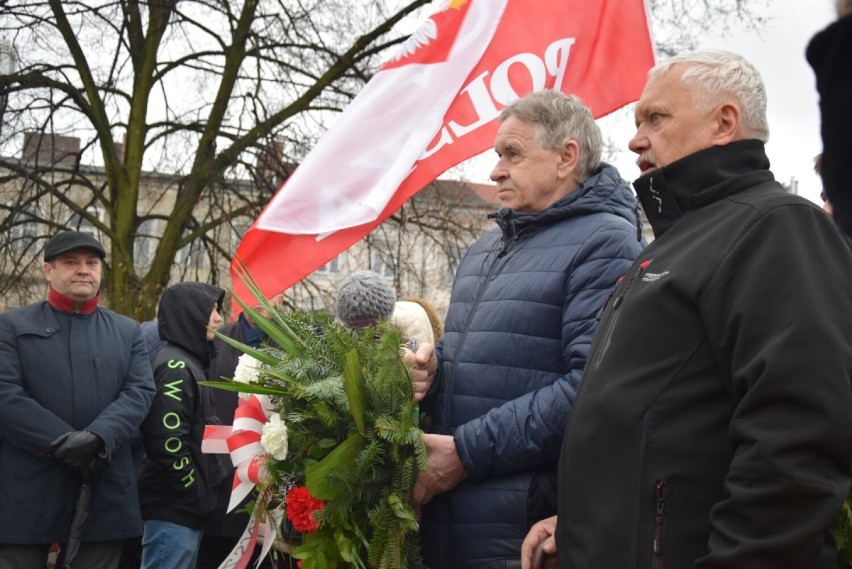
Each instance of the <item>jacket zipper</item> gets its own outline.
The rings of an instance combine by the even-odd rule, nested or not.
[[[608,295],[605,301],[598,310],[596,314],[596,321],[599,323],[605,310],[614,296],[616,291],[623,281],[625,277],[621,276],[617,281],[616,285],[613,289]]]
[[[509,251],[513,242],[517,240],[519,235],[516,231],[514,225],[514,220],[512,220],[512,238],[507,239],[505,233],[502,237],[499,250],[494,260],[491,264],[482,286],[478,292],[470,314],[474,314],[484,295],[490,283],[492,277],[497,267],[502,259]],[[445,417],[448,422],[452,411],[452,401],[454,389],[454,375],[456,364],[459,360],[456,358],[451,367],[448,374],[447,389],[447,396],[445,402]],[[461,339],[458,345],[463,346],[469,329],[470,320],[468,318]],[[489,214],[490,219],[494,214]]]
[[[647,261],[640,264],[639,269],[636,274],[632,277],[619,295],[618,295],[613,303],[613,310],[616,310],[623,302],[625,298],[632,288],[635,282],[641,278],[646,268],[649,263]]]
[[[516,241],[518,240],[519,236],[514,219],[510,219],[509,223],[511,227],[511,235],[503,235],[501,242],[501,249],[497,256],[498,259],[501,259],[507,255]]]
[[[595,369],[599,366],[610,345],[613,332],[618,321],[619,314],[617,310],[621,305],[637,280],[641,278],[650,261],[646,261],[641,263],[638,270],[628,281],[612,302],[612,308],[609,320],[606,324],[606,328],[603,335],[601,344],[595,356],[594,363]],[[598,316],[604,312],[606,305],[612,297],[611,294]]]
[[[653,569],[660,569],[662,565],[662,536],[665,514],[665,510],[667,490],[667,480],[657,480],[655,489],[656,495],[656,509],[654,526],[653,549]]]

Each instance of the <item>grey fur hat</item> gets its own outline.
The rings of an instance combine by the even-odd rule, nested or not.
[[[396,300],[395,293],[384,279],[379,275],[371,271],[357,271],[348,276],[340,286],[335,303],[335,310],[337,318],[344,324],[353,328],[360,328],[390,318],[394,310]]]

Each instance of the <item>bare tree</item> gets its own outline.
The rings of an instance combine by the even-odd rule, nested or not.
[[[0,291],[7,297],[15,286],[27,285],[22,257],[35,266],[46,235],[63,228],[83,228],[96,232],[111,247],[105,280],[112,309],[141,318],[149,318],[182,250],[192,262],[229,255],[215,234],[242,216],[255,217],[288,169],[269,149],[284,146],[290,163],[299,161],[318,131],[310,122],[343,108],[379,65],[379,57],[402,39],[391,32],[396,23],[428,2],[415,0],[390,12],[385,1],[350,2],[343,0],[116,0],[98,3],[63,0],[4,2],[0,32],[19,47],[17,70],[0,78],[4,109],[0,139],[3,196],[0,229],[5,269]],[[136,258],[142,242],[152,249],[141,264]],[[76,137],[82,138],[77,149],[59,148]],[[83,164],[103,164],[89,169]]]
[[[767,18],[761,14],[761,9],[768,5],[768,0],[649,0],[654,22],[654,37],[658,53],[663,57],[671,56],[683,51],[694,49],[702,31],[713,30],[716,34],[725,36],[735,28],[752,31],[759,33],[768,23]]]
[[[9,74],[0,68],[0,294],[10,305],[31,299],[45,238],[61,228],[94,231],[111,249],[105,279],[111,308],[143,320],[153,316],[159,294],[170,278],[224,280],[223,259],[230,259],[240,236],[323,131],[325,119],[344,108],[375,71],[384,55],[402,40],[395,27],[404,18],[416,16],[428,0],[284,0],[106,0],[102,2],[67,0],[6,0],[3,5],[0,34],[15,44],[17,65]],[[406,239],[429,244],[455,262],[475,236],[468,209],[453,207],[432,196],[410,202],[366,240],[393,268],[398,290],[413,295],[435,276],[406,258]],[[736,24],[760,28],[759,0],[651,0],[658,48],[664,54],[688,47],[702,29]]]

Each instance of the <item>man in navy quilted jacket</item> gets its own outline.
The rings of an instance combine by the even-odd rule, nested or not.
[[[430,470],[417,478],[413,500],[422,506],[421,532],[426,563],[433,569],[474,567],[480,569],[520,567],[520,546],[531,524],[554,513],[557,463],[562,436],[582,374],[597,314],[618,280],[643,248],[634,193],[613,167],[601,162],[602,136],[589,110],[578,98],[545,89],[515,101],[501,113],[495,148],[499,159],[491,175],[503,207],[492,216],[498,226],[474,244],[463,259],[456,274],[444,335],[433,349],[431,344],[422,345],[413,360],[418,391],[431,384],[422,404],[433,420],[425,441],[430,451]]]

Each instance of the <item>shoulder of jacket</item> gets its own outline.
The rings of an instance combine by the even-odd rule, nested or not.
[[[191,372],[194,377],[206,378],[202,368],[196,358],[195,358],[183,348],[170,344],[165,344],[158,353],[154,362],[154,366],[155,374],[163,368],[169,370],[187,370]]]
[[[502,231],[498,226],[490,229],[473,242],[473,243],[468,249],[467,253],[476,252],[481,250],[490,251],[491,247],[502,239]]]
[[[51,334],[57,330],[59,326],[46,301],[40,301],[21,307],[7,310],[0,314],[0,321],[6,322],[13,326],[17,334],[38,333],[44,333]]]
[[[822,211],[816,204],[800,196],[788,192],[776,181],[764,183],[729,197],[730,202],[747,206],[756,210],[760,216],[768,215],[783,208],[804,208],[814,211]]]
[[[9,309],[3,312],[2,316],[10,318],[14,318],[31,317],[37,314],[44,314],[45,310],[49,307],[49,303],[46,301],[40,301],[21,307]]]
[[[559,220],[552,224],[542,227],[540,231],[535,232],[532,237],[544,235],[549,240],[559,243],[579,245],[588,241],[595,235],[602,231],[615,231],[624,233],[627,238],[637,240],[637,227],[616,213],[605,211],[598,212],[590,212],[581,216],[571,217]]]
[[[140,327],[139,322],[128,316],[116,312],[109,308],[101,306],[98,306],[97,310],[103,318],[109,319],[123,326],[134,329]]]
[[[601,210],[588,213],[559,221],[558,223],[570,224],[578,226],[592,226],[598,228],[612,226],[618,226],[635,231],[635,225],[617,212],[609,210]]]

